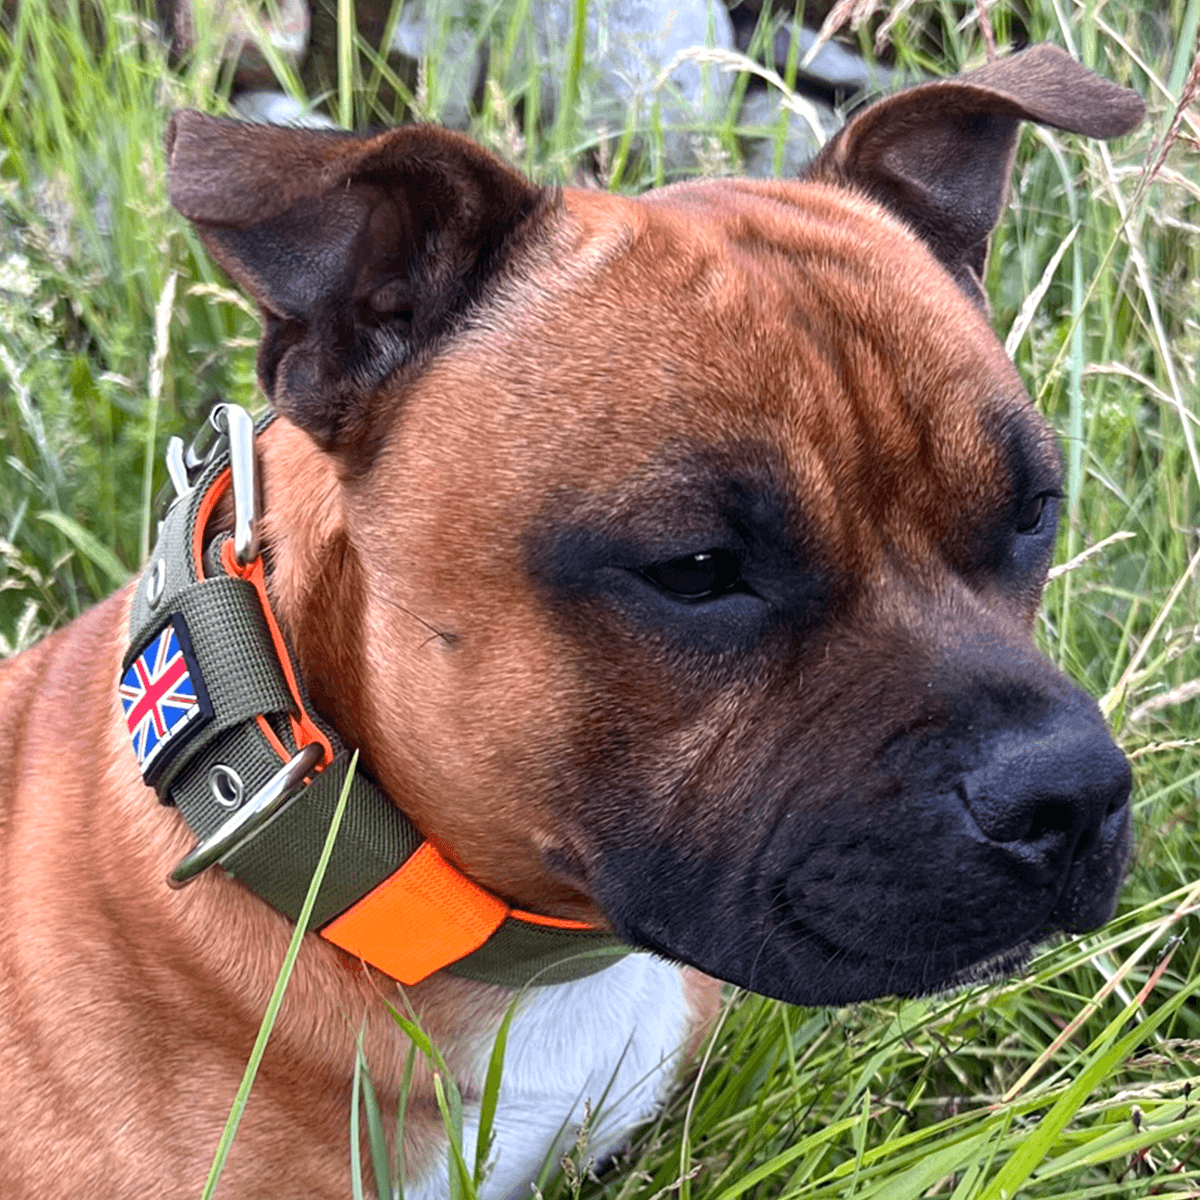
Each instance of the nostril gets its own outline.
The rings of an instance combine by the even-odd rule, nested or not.
[[[1003,730],[983,742],[977,766],[960,776],[958,793],[982,834],[992,842],[1024,845],[1052,858],[1065,852],[1077,857],[1091,853],[1127,803],[1130,787],[1130,767],[1099,721],[1060,717],[1035,731]]]
[[[983,835],[991,841],[1006,844],[1035,844],[1047,839],[1076,833],[1083,816],[1078,806],[1060,794],[1048,794],[1030,789],[1017,790],[1001,786],[1008,780],[999,780],[984,773],[973,773],[959,787],[959,796]]]
[[[1071,832],[1075,827],[1076,813],[1072,806],[1067,803],[1059,801],[1049,801],[1043,803],[1031,814],[1026,832],[1020,840],[1034,842],[1048,835]]]

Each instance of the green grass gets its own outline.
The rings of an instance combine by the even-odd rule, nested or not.
[[[1134,764],[1138,844],[1118,919],[1102,932],[1045,949],[1022,979],[952,996],[811,1012],[752,997],[733,997],[717,1031],[669,1109],[601,1183],[587,1178],[585,1144],[547,1196],[918,1198],[1200,1196],[1200,944],[1195,913],[1200,902],[1200,700],[1200,624],[1194,568],[1200,521],[1200,431],[1195,430],[1200,339],[1200,118],[1193,109],[1155,177],[1149,178],[1194,62],[1200,0],[1106,4],[1032,0],[1019,9],[1002,0],[990,14],[1001,45],[1025,22],[1031,37],[1069,45],[1101,73],[1137,88],[1150,104],[1144,128],[1113,146],[1041,130],[1023,135],[1010,210],[995,238],[988,276],[996,332],[1008,338],[1028,295],[1045,291],[1012,340],[1017,367],[1064,440],[1069,498],[1058,561],[1115,538],[1048,587],[1039,637],[1048,654],[1100,698]],[[170,68],[152,28],[122,0],[100,8],[55,0],[23,0],[0,25],[0,652],[12,652],[76,615],[131,574],[145,554],[166,436],[191,429],[216,395],[257,405],[253,358],[257,319],[216,272],[165,200],[161,136],[168,110],[186,103],[221,111],[230,73],[208,52]],[[592,142],[571,108],[547,129],[538,124],[540,82],[528,63],[527,3],[480,5],[473,36],[489,42],[491,74],[471,132],[543,181],[593,174],[600,184],[635,191],[663,176],[652,111]],[[328,111],[354,124],[438,113],[446,76],[432,60],[415,83],[402,79],[350,26],[344,3],[337,73],[327,96]],[[984,57],[973,6],[923,0],[892,29],[894,64],[910,73],[949,74]],[[715,162],[736,163],[735,112],[701,133]],[[365,1131],[383,1128],[366,1064],[350,1062]],[[461,1192],[473,1190],[474,1164],[462,1165]],[[579,55],[566,91],[583,87]],[[446,1115],[455,1116],[453,1081],[446,1081]],[[279,64],[287,90],[303,86]],[[376,1155],[374,1177],[390,1173]]]

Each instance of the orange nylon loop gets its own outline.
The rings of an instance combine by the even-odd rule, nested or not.
[[[260,556],[247,565],[240,564],[236,559],[232,540],[228,540],[221,546],[221,564],[229,575],[247,580],[255,587],[282,671],[291,694],[296,713],[290,717],[297,750],[314,742],[320,744],[325,758],[318,769],[328,766],[335,757],[330,742],[310,718],[302,703],[287,647],[272,610],[266,589],[263,562]],[[291,757],[272,736],[270,740],[285,762]],[[260,717],[260,725],[265,727],[266,723]]]
[[[479,948],[499,927],[511,911],[502,900],[471,882],[445,860],[427,841],[392,875],[361,900],[319,931],[322,937],[406,984],[415,984]]]
[[[558,929],[582,931],[603,931],[604,927],[580,921],[553,917],[536,914],[521,910],[513,909],[510,914],[512,918],[525,923]]]
[[[230,468],[226,468],[218,475],[201,501],[195,519],[192,550],[195,570],[197,579],[203,579],[205,575],[203,555],[205,533],[208,523],[217,504],[231,485],[232,473]]]

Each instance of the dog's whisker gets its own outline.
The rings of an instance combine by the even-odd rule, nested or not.
[[[429,631],[432,635],[422,643],[423,647],[439,639],[448,646],[453,646],[458,640],[459,634],[440,630],[431,623],[401,603],[386,595],[381,595],[380,599],[412,619]]]

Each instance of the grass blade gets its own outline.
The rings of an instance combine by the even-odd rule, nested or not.
[[[298,918],[240,1085],[220,1140],[200,1200],[210,1200],[214,1194],[247,1103],[251,1089],[280,1009],[336,839],[346,807],[359,755],[355,750],[324,845]]]
[[[1099,1083],[1164,1021],[1200,989],[1200,978],[1194,978],[1126,1035],[1114,1041],[1117,1031],[1142,1008],[1140,996],[1124,1009],[1101,1036],[1100,1045],[1076,1080],[1067,1088],[1030,1134],[1021,1141],[1012,1156],[981,1195],[980,1200],[1011,1200],[1046,1156],[1068,1123]]]
[[[37,513],[38,519],[54,527],[68,540],[77,551],[104,573],[113,587],[122,587],[129,577],[130,573],[113,553],[94,535],[66,514],[50,510]]]
[[[508,1008],[497,1032],[489,1060],[485,1083],[481,1099],[473,1179],[476,1187],[482,1186],[493,1136],[492,1132],[500,1088],[503,1065],[509,1029],[523,993],[519,993]]]
[[[363,1072],[363,1061],[360,1042],[356,1049],[352,1086],[350,1117],[350,1156],[351,1190],[353,1200],[364,1200],[361,1160],[360,1121],[360,1101]]]
[[[362,1099],[367,1121],[367,1132],[373,1171],[375,1177],[377,1195],[382,1198],[390,1198],[394,1192],[391,1168],[380,1108],[365,1058],[360,1034],[356,1057],[356,1075],[361,1074]],[[352,1139],[352,1146],[357,1146],[357,1141]]]

